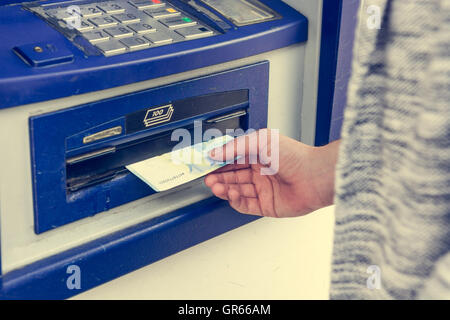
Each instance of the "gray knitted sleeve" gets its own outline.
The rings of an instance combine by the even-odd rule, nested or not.
[[[450,56],[450,0],[367,0],[362,4],[354,54],[355,59],[349,89],[349,99],[346,111],[336,177],[336,215],[331,290],[330,294],[332,299],[387,299],[450,298]],[[381,29],[370,29],[367,20],[373,11],[367,10],[371,5],[378,7],[381,15]]]

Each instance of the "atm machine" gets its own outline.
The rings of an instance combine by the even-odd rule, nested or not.
[[[226,129],[279,128],[281,133],[312,145],[326,144],[329,136],[340,17],[341,1],[297,0],[62,0],[33,1],[6,0],[0,7],[0,231],[0,297],[4,299],[29,298],[67,298],[78,293],[67,286],[68,270],[74,266],[83,272],[81,291],[87,290],[257,219],[234,211],[223,201],[212,196],[200,180],[158,194],[126,169],[126,165],[170,151],[177,142],[170,139],[174,129],[184,128],[190,131],[216,128],[224,133]]]

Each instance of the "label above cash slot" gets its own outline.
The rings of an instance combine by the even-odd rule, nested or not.
[[[236,106],[248,104],[248,90],[234,90],[206,95],[170,102],[160,105],[152,106],[127,115],[125,118],[126,130],[126,134],[129,134],[155,127],[161,125],[175,122],[194,117],[209,117],[216,112],[225,108],[235,108]]]

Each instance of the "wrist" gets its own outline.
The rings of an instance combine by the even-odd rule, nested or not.
[[[312,178],[313,184],[316,191],[318,203],[318,209],[327,206],[332,205],[334,202],[335,172],[338,155],[340,140],[332,142],[327,145],[319,147],[315,147],[312,151],[313,154],[312,159],[312,164],[315,168],[310,171],[314,173]]]

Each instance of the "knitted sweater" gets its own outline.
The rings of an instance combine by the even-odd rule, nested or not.
[[[435,298],[450,299],[450,0],[368,0],[361,4],[360,19],[355,42],[353,65],[336,174],[336,217],[330,294],[332,299],[402,299]],[[381,16],[381,29],[373,28],[376,17],[377,7]]]

